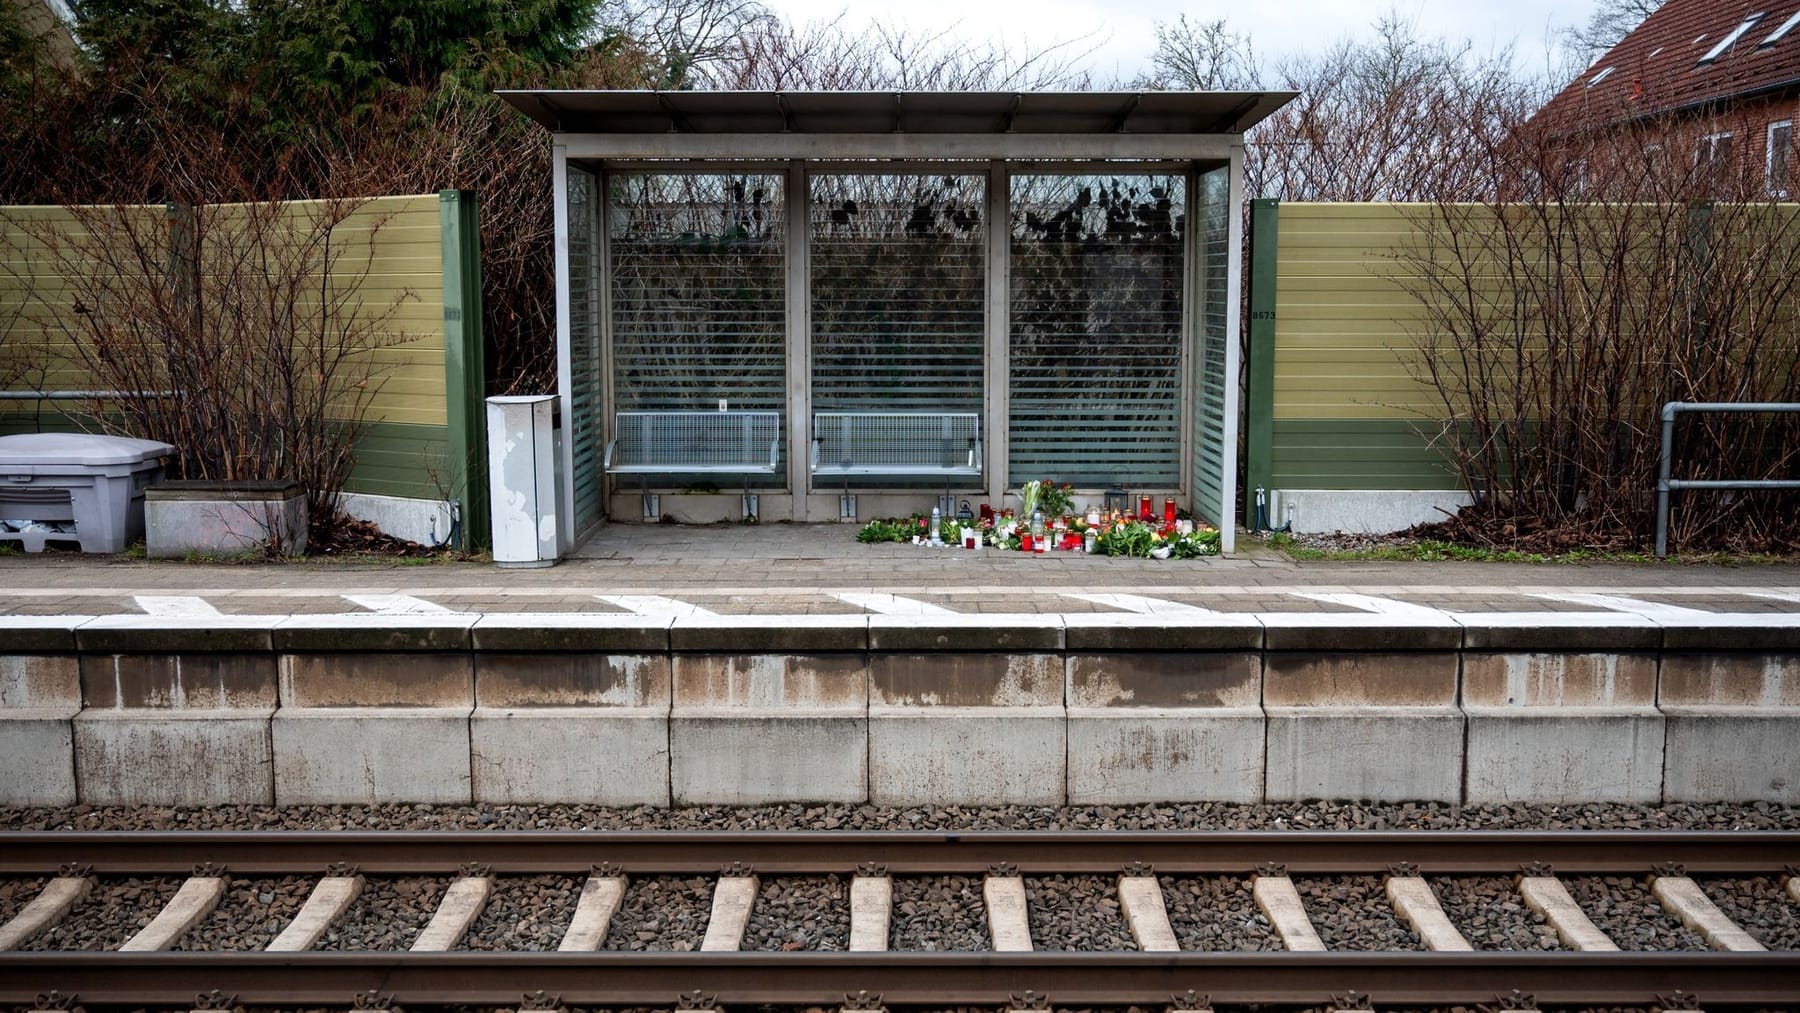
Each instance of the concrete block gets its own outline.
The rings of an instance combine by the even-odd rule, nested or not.
[[[287,653],[344,652],[465,651],[471,648],[473,640],[471,630],[479,616],[472,614],[446,613],[394,614],[362,613],[296,615],[283,618],[272,630],[273,649]]]
[[[868,794],[868,674],[862,654],[790,655],[769,654],[741,655],[675,655],[669,733],[672,796],[675,804],[769,804],[785,802],[864,801]]]
[[[82,655],[79,666],[81,687],[86,706],[95,709],[222,710],[245,709],[271,711],[277,703],[277,659],[272,654],[189,654],[116,654]]]
[[[479,652],[592,652],[629,654],[666,653],[669,649],[669,628],[675,617],[612,613],[490,613],[482,616],[471,629],[473,647]]]
[[[869,649],[876,652],[956,651],[1000,652],[1061,651],[1065,645],[1063,619],[1055,614],[1021,613],[1014,614],[987,613],[919,616],[904,615],[872,615],[868,617]]]
[[[221,481],[166,481],[145,491],[145,546],[149,557],[179,557],[191,552],[225,556],[277,553],[293,556],[305,555],[307,535],[306,493],[298,483],[277,481]]]
[[[472,799],[469,720],[471,708],[336,707],[284,707],[276,711],[270,724],[273,744],[275,798],[279,804],[471,803]]]
[[[1759,710],[1771,708],[1800,708],[1800,653],[1682,653],[1672,652],[1663,654],[1660,667],[1658,700],[1665,707],[1732,707]]]
[[[829,652],[861,652],[869,649],[868,617],[861,614],[810,614],[806,615],[686,615],[675,617],[668,630],[670,648],[674,651],[814,654]]]
[[[1468,723],[1466,800],[1471,803],[1556,803],[1599,802],[1650,803],[1661,799],[1663,717],[1655,708],[1657,661],[1655,655],[1622,653],[1471,653],[1464,655],[1462,696]]]
[[[193,709],[127,708],[83,711],[73,722],[76,768],[81,802],[94,805],[157,804],[172,805],[269,804],[274,801],[271,762],[270,708]]]
[[[46,708],[0,707],[0,769],[6,772],[0,779],[0,805],[19,806],[52,806],[69,805],[77,802],[72,723],[77,707]]]
[[[941,708],[932,712],[872,707],[869,722],[870,802],[879,805],[1060,805],[1066,798],[1067,725],[1062,707],[1018,708]]]
[[[1788,805],[1800,803],[1800,708],[1751,712],[1743,708],[1665,707],[1666,722],[1663,797],[1664,802],[1742,802],[1765,801]]]
[[[285,708],[338,708],[361,707],[384,708],[471,708],[474,703],[473,661],[470,655],[457,653],[360,653],[286,654],[280,657],[279,680],[280,704]]]
[[[87,615],[60,615],[48,616],[26,615],[0,615],[0,638],[11,651],[22,653],[41,652],[62,652],[74,650],[76,646],[75,630],[95,618]]]
[[[271,650],[274,629],[284,621],[284,617],[264,615],[157,616],[153,615],[120,614],[95,618],[81,625],[75,632],[76,645],[80,651],[95,654],[144,654],[262,653]]]
[[[1264,789],[1265,725],[1260,705],[1261,658],[1251,653],[1131,653],[1070,656],[1067,666],[1068,797],[1072,804],[1214,801],[1260,802]]]
[[[849,717],[813,708],[791,708],[778,711],[743,709],[733,712],[677,713],[669,719],[670,789],[675,805],[754,805],[799,802],[861,802],[868,799],[868,722],[863,716]]]
[[[1266,797],[1269,802],[1319,799],[1391,801],[1458,801],[1461,797],[1464,755],[1463,713],[1451,706],[1359,707],[1267,707],[1267,756]]]
[[[1066,798],[1067,737],[1063,658],[1054,654],[943,654],[876,654],[870,660],[870,798],[876,804],[1061,804]]]
[[[475,708],[470,722],[472,785],[475,802],[521,804],[669,805],[671,801],[668,707],[657,708],[595,707]]]
[[[1457,702],[1459,655],[1446,652],[1332,652],[1272,652],[1264,658],[1263,703],[1272,707],[1357,707],[1454,706]]]

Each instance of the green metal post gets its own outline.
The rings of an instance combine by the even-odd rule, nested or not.
[[[1251,202],[1251,230],[1246,425],[1245,516],[1253,527],[1256,517],[1256,489],[1269,486],[1273,475],[1273,414],[1276,337],[1276,309],[1279,220],[1279,201],[1275,199],[1256,199]]]
[[[459,501],[463,549],[474,550],[487,547],[490,539],[485,438],[484,386],[485,382],[479,218],[477,197],[473,191],[443,190],[440,195],[447,414],[450,495]]]

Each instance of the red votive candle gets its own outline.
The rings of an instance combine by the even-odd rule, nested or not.
[[[1139,519],[1147,521],[1153,519],[1153,509],[1151,496],[1141,496],[1140,498],[1138,511]]]
[[[1029,553],[1033,551],[1033,540],[1032,535],[1028,532],[1022,532],[1020,535],[1020,547],[1022,552]]]
[[[1176,502],[1173,498],[1169,498],[1164,501],[1163,518],[1165,523],[1171,525],[1175,524],[1177,517],[1177,507]]]

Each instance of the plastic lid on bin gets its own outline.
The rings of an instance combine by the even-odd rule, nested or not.
[[[164,442],[108,435],[73,433],[39,433],[0,436],[0,467],[11,465],[34,465],[103,466],[140,463],[173,453],[176,448]]]

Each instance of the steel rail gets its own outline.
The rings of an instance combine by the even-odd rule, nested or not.
[[[374,990],[399,1005],[518,1006],[522,993],[541,989],[567,1003],[667,1005],[696,989],[716,996],[716,1004],[842,1005],[845,995],[867,990],[888,1005],[955,1004],[1006,1006],[1009,995],[1032,989],[1058,1005],[1162,1004],[1192,988],[1216,1002],[1322,1003],[1351,990],[1369,995],[1379,1004],[1441,1004],[1486,1002],[1517,989],[1545,1003],[1652,1005],[1659,996],[1685,991],[1711,1004],[1787,1003],[1800,993],[1800,961],[1791,953],[1176,953],[598,953],[56,953],[0,954],[0,1003],[27,1003],[54,990],[84,1003],[191,1007],[196,995],[217,989],[249,1005],[349,1005],[353,995]]]
[[[474,860],[500,873],[578,872],[604,861],[632,872],[709,873],[737,861],[766,874],[850,872],[871,861],[903,874],[969,873],[1005,861],[1028,873],[1113,873],[1126,863],[1143,862],[1164,873],[1245,874],[1267,863],[1285,864],[1291,873],[1380,873],[1401,862],[1415,863],[1424,874],[1513,873],[1524,863],[1547,863],[1558,872],[1643,874],[1663,863],[1679,863],[1696,873],[1728,874],[1777,871],[1800,861],[1800,831],[1408,831],[965,831],[890,832],[430,831],[242,831],[0,832],[0,874],[41,874],[69,862],[110,874],[182,874],[203,861],[240,873],[310,873],[333,863],[350,863],[372,874],[448,874]]]

